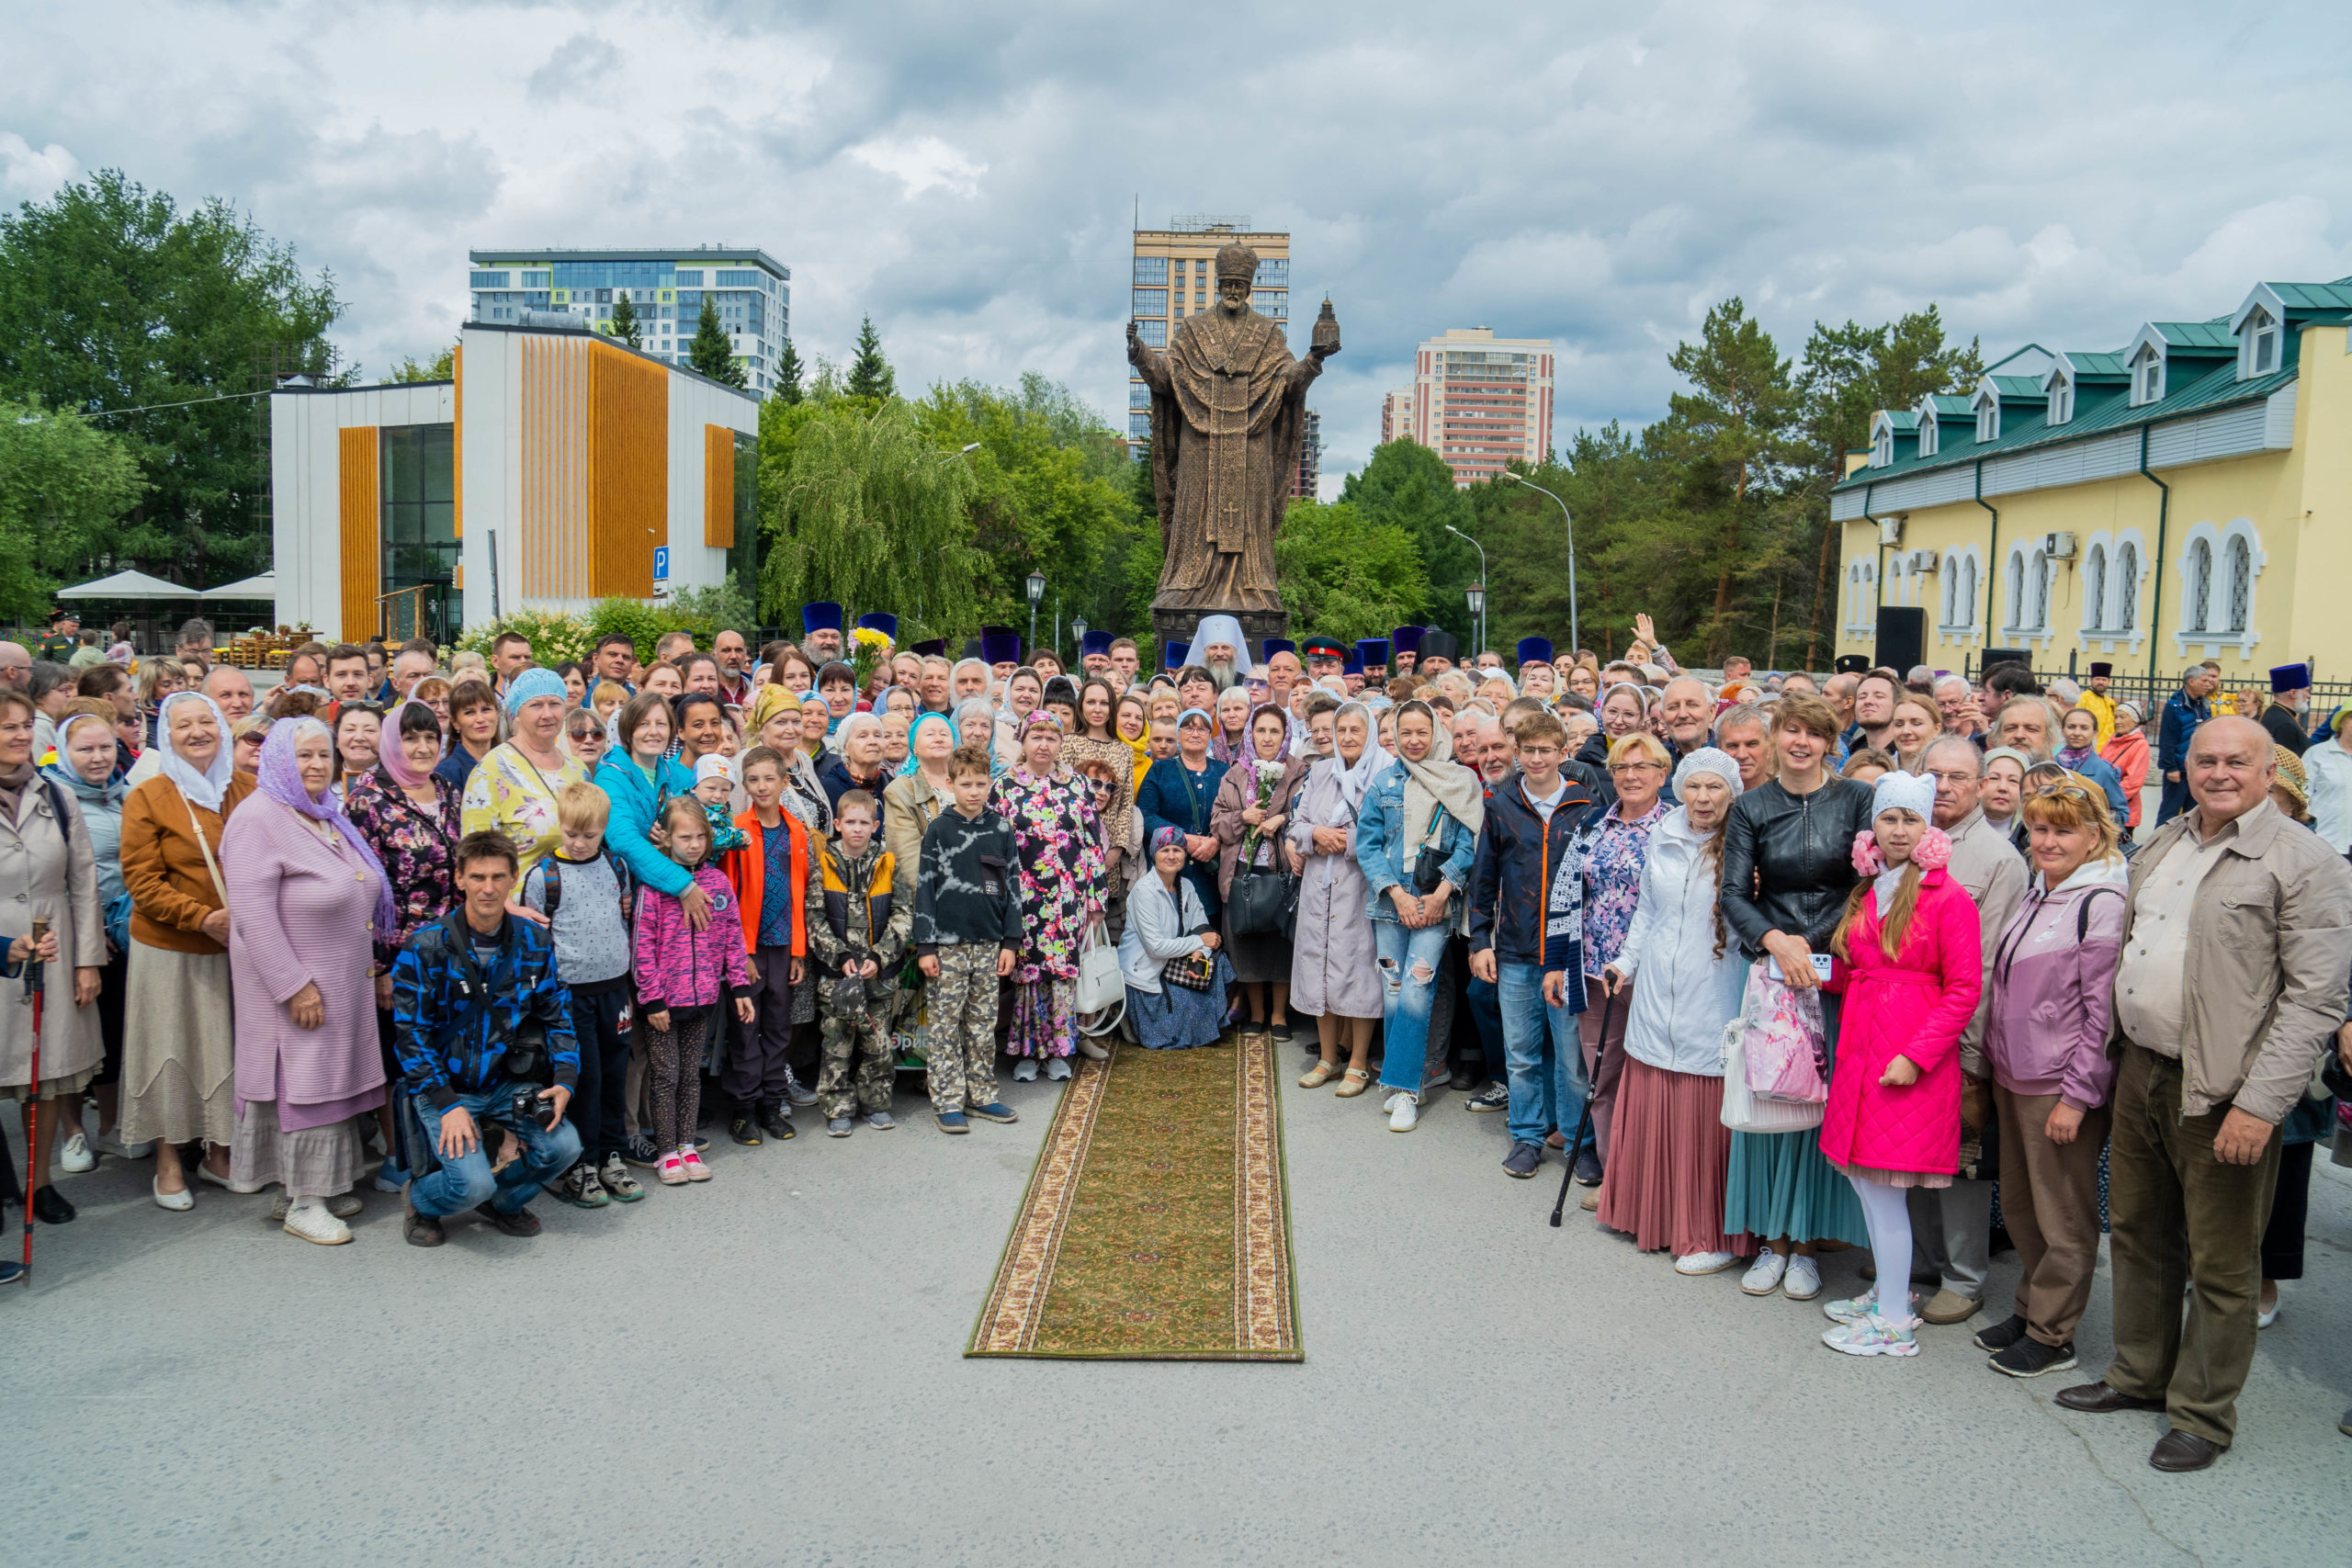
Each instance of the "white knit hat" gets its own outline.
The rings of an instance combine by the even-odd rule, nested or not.
[[[1911,812],[1925,820],[1931,820],[1937,783],[1931,775],[1904,773],[1898,771],[1883,774],[1875,784],[1872,811],[1873,818],[1891,810],[1900,809]]]

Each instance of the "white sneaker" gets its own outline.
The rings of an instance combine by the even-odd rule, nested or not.
[[[97,1160],[84,1132],[76,1128],[65,1141],[58,1155],[58,1163],[63,1171],[70,1174],[86,1173],[96,1168]]]
[[[1069,1057],[1048,1057],[1045,1066],[1045,1075],[1047,1079],[1057,1081],[1069,1079],[1072,1074]]]
[[[1821,1289],[1821,1280],[1817,1264],[1813,1258],[1805,1256],[1792,1256],[1782,1283],[1783,1294],[1792,1300],[1809,1301],[1817,1296]]]
[[[347,1224],[330,1212],[324,1202],[317,1200],[308,1200],[290,1208],[283,1225],[287,1234],[323,1246],[343,1245],[354,1239]]]
[[[1753,1296],[1768,1296],[1780,1287],[1788,1263],[1786,1256],[1768,1248],[1759,1253],[1742,1279],[1740,1286],[1744,1292]]]
[[[1418,1099],[1409,1092],[1400,1090],[1391,1097],[1389,1103],[1390,1115],[1389,1125],[1391,1131],[1402,1133],[1413,1130],[1418,1122]]]
[[[1738,1255],[1728,1252],[1704,1252],[1688,1255],[1676,1258],[1674,1268],[1679,1274],[1689,1276],[1702,1276],[1723,1271],[1736,1265],[1739,1261]]]
[[[1038,1077],[1038,1067],[1036,1060],[1033,1057],[1023,1057],[1016,1060],[1012,1072],[1012,1077],[1017,1081],[1033,1081]]]

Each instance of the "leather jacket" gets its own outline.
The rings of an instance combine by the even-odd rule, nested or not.
[[[1871,826],[1873,791],[1868,784],[1832,778],[1808,795],[1793,795],[1773,779],[1742,795],[1732,806],[1724,852],[1722,900],[1725,918],[1748,958],[1761,957],[1763,936],[1774,930],[1803,937],[1815,953],[1824,952],[1843,911],[1846,897],[1859,878],[1851,861],[1853,839]]]

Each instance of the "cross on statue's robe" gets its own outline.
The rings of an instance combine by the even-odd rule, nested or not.
[[[1250,310],[1229,315],[1222,307],[1182,320],[1166,354],[1136,344],[1130,357],[1150,391],[1151,455],[1163,533],[1164,561],[1153,609],[1281,611],[1271,545],[1296,472],[1303,438],[1305,390],[1322,367],[1317,358],[1294,359],[1276,323]]]

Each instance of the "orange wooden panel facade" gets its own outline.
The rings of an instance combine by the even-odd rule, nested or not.
[[[653,551],[668,543],[669,377],[664,367],[608,344],[588,344],[587,567],[590,597],[649,598],[653,591]]]
[[[586,515],[588,427],[588,344],[575,339],[531,337],[522,340],[517,536],[519,592],[525,598],[582,598],[588,592]]]
[[[338,431],[340,603],[340,634],[345,640],[365,641],[379,630],[380,531],[380,467],[378,426],[346,426]]]
[[[735,432],[718,424],[705,424],[705,546],[730,549],[735,544]]]

